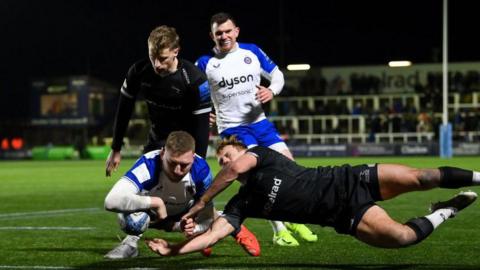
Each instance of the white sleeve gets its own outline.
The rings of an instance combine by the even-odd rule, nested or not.
[[[271,73],[270,86],[267,88],[271,89],[274,95],[278,95],[282,91],[284,84],[285,83],[283,74],[277,66]]]
[[[151,204],[151,200],[149,196],[138,195],[139,192],[137,186],[125,177],[122,177],[112,188],[106,197],[104,205],[106,210],[114,212],[133,212],[150,209]]]

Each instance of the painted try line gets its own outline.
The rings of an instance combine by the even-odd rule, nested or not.
[[[25,212],[10,213],[4,214],[0,214],[0,220],[12,220],[16,219],[35,218],[42,217],[59,216],[66,215],[83,212],[98,212],[102,211],[103,212],[104,210],[97,207],[98,208],[91,208],[69,209],[51,210],[47,211]]]
[[[4,265],[0,265],[0,269],[76,269],[72,267],[65,267],[59,266],[58,267],[52,266],[18,266]]]
[[[67,215],[84,212],[85,213],[106,212],[105,210],[97,207],[93,208],[88,208],[70,209],[50,210],[46,211],[24,212],[8,213],[4,214],[0,214],[0,221],[5,220],[27,219],[32,218],[47,217]],[[217,202],[213,202],[215,206],[223,206],[227,203],[224,201]]]
[[[76,231],[95,230],[95,228],[93,227],[41,227],[25,226],[21,226],[15,227],[11,226],[7,226],[5,227],[0,227],[0,230],[57,230]]]
[[[44,269],[49,270],[47,269],[57,270],[78,269],[78,267],[53,266],[39,266],[41,265],[33,266],[20,266],[4,265],[0,265],[0,269]],[[160,270],[165,268],[159,268],[139,267],[135,267],[133,268],[110,268],[108,269],[127,270]],[[246,268],[226,268],[225,269],[231,270],[235,270],[248,269]],[[200,268],[198,269],[191,269],[194,270],[209,270],[209,268]],[[224,270],[221,268],[213,268],[211,269],[220,270]]]

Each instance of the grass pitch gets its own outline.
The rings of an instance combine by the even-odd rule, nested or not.
[[[103,210],[103,200],[113,183],[133,164],[133,160],[124,160],[120,169],[110,178],[104,177],[104,161],[58,161],[42,162],[38,161],[0,162],[0,269],[228,269],[261,268],[310,269],[480,269],[480,218],[478,202],[460,213],[458,217],[445,222],[426,240],[418,245],[403,249],[381,249],[370,247],[349,236],[335,234],[333,229],[313,225],[309,227],[319,235],[319,242],[312,244],[301,241],[300,247],[288,248],[272,246],[272,229],[267,221],[247,218],[246,225],[256,234],[262,246],[262,256],[257,258],[248,257],[232,238],[227,238],[214,246],[212,257],[206,258],[198,253],[176,257],[160,257],[150,252],[144,244],[140,242],[140,256],[134,259],[111,261],[103,259],[103,255],[116,245],[123,236],[118,228],[115,214]],[[383,158],[324,158],[298,159],[299,163],[308,166],[328,165],[348,163],[354,164],[371,163],[399,163],[419,167],[458,166],[463,168],[480,170],[480,158],[472,157],[443,160],[436,158]],[[456,194],[458,190],[438,190],[410,193],[381,204],[397,221],[404,222],[413,217],[426,215],[430,202],[446,199]],[[146,237],[162,237],[174,242],[184,239],[179,233],[167,233],[153,230],[146,233]],[[233,186],[214,200],[220,210],[239,187]],[[212,169],[216,172],[219,167],[211,160]],[[480,188],[474,187],[474,191],[480,192]]]

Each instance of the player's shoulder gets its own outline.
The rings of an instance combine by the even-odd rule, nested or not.
[[[138,60],[131,65],[131,68],[134,68],[138,70],[139,71],[143,70],[147,68],[151,68],[151,63],[149,59],[145,58]]]
[[[247,50],[254,52],[258,52],[257,51],[261,50],[260,47],[253,43],[247,43],[239,42],[238,45],[240,49]]]
[[[155,150],[148,152],[142,155],[147,159],[153,159],[157,158],[160,154],[161,149],[156,149],[158,150]]]
[[[189,69],[193,69],[197,70],[198,69],[193,63],[188,60],[181,58],[179,58],[180,65],[182,68]]]
[[[263,146],[261,146],[257,145],[257,146],[252,147],[247,150],[247,152],[262,154],[267,153],[275,152],[275,150],[273,150],[267,147]]]
[[[179,69],[181,69],[182,75],[183,77],[186,81],[188,85],[195,84],[200,84],[205,81],[206,81],[205,73],[201,70],[191,62],[187,60],[183,59],[179,59]]]
[[[206,54],[201,56],[196,60],[195,65],[203,71],[205,71],[206,67],[210,60],[213,56],[213,54]]]
[[[255,146],[249,149],[248,149],[246,153],[247,153],[255,157],[256,157],[258,163],[262,163],[268,161],[270,162],[285,158],[284,157],[281,153],[267,147],[261,146]]]
[[[135,75],[143,74],[143,73],[147,72],[152,69],[151,63],[149,59],[144,58],[137,61],[130,66],[129,71],[130,76]]]
[[[142,155],[140,159],[139,160],[140,163],[144,163],[147,167],[155,167],[159,164],[161,163],[159,162],[160,156],[160,151],[162,150],[153,150]]]
[[[193,168],[202,170],[208,168],[209,170],[209,168],[208,164],[206,160],[200,156],[196,154],[195,153],[194,160],[192,167]]]
[[[144,154],[138,158],[133,166],[127,171],[126,176],[132,179],[137,178],[142,183],[147,180],[151,179],[153,175],[157,172],[160,166],[161,166],[159,161],[160,155],[160,150],[156,150],[154,151],[148,152]]]
[[[257,57],[260,60],[267,58],[268,58],[266,54],[260,47],[253,43],[238,43],[239,45],[239,51],[246,51],[251,53]]]

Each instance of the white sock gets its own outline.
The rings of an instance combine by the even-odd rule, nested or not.
[[[454,212],[455,211],[449,208],[440,208],[431,214],[424,217],[426,218],[431,222],[434,228],[435,229],[446,220],[451,217]]]
[[[286,229],[285,224],[284,226],[283,222],[279,221],[274,221],[270,220],[270,223],[275,234]]]
[[[472,185],[480,185],[480,172],[473,171],[473,174]]]

